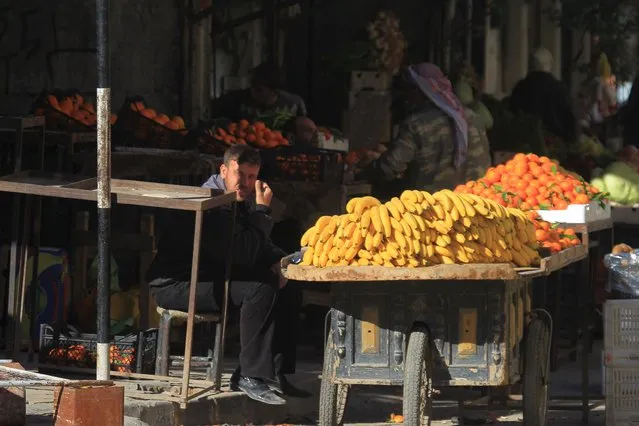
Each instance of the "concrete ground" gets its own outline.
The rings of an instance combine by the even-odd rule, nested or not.
[[[199,425],[222,424],[280,424],[313,425],[317,423],[321,365],[318,360],[298,362],[298,374],[290,380],[298,386],[311,392],[313,396],[306,399],[290,399],[288,405],[283,407],[271,407],[253,402],[241,394],[229,392],[200,399],[192,404],[181,415],[176,403],[158,400],[162,396],[148,391],[150,382],[124,382],[126,395],[125,410],[125,425],[169,425],[178,424]],[[357,387],[352,389],[346,409],[345,421],[350,424],[387,424],[391,413],[401,414],[401,392],[400,388],[374,387]],[[466,409],[463,424],[484,424],[523,425],[521,412],[516,401],[511,401],[507,407]],[[481,397],[478,392],[462,393],[457,389],[444,389],[434,404],[434,425],[459,425],[459,411],[456,399],[462,396],[468,401]],[[28,425],[52,425],[52,390],[27,389],[27,401]],[[565,361],[552,377],[551,395],[580,395],[580,364]],[[601,393],[600,347],[596,344],[590,359],[590,394],[596,395]],[[550,410],[548,423],[569,426],[581,425],[581,412]],[[591,402],[590,425],[605,426],[605,414],[603,401]],[[235,366],[235,362],[228,362],[225,371],[230,374]],[[554,401],[550,405],[579,404]],[[147,392],[142,392],[139,383],[145,383]]]

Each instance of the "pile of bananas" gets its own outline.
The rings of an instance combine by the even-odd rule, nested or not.
[[[458,194],[446,189],[433,194],[423,191],[405,190],[399,198],[395,197],[384,204],[372,196],[351,199],[346,206],[347,214],[320,217],[314,226],[307,230],[301,240],[301,246],[306,247],[301,265],[321,267],[329,266],[376,265],[391,267],[420,267],[440,264],[471,263],[513,263],[520,267],[538,264],[539,260],[534,224],[519,209],[507,208],[495,202],[472,194]]]

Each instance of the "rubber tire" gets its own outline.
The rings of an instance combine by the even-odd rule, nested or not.
[[[534,318],[528,326],[527,331],[525,345],[524,371],[523,384],[523,407],[524,425],[529,426],[545,426],[547,421],[548,403],[548,395],[549,381],[547,377],[549,373],[550,330],[548,324],[540,318]]]
[[[432,398],[433,394],[432,377],[433,362],[432,358],[430,336],[427,327],[420,325],[416,325],[410,334],[406,354],[403,391],[403,414],[405,426],[430,426],[432,417]]]
[[[343,425],[343,419],[349,392],[349,385],[335,384],[330,380],[337,356],[337,353],[331,338],[329,336],[325,350],[321,385],[319,407],[319,426],[334,426]]]

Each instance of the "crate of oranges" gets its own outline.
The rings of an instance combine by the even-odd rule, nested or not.
[[[47,324],[41,324],[39,362],[43,364],[79,367],[94,368],[96,364],[96,345],[97,339],[95,334],[72,332],[56,332],[53,327]],[[157,329],[151,329],[145,332],[135,333],[122,336],[112,336],[110,344],[110,362],[112,370],[122,372],[131,372],[153,374],[154,369],[157,335]]]
[[[94,104],[88,101],[76,90],[60,91],[59,90],[43,94],[37,99],[34,114],[46,117],[46,126],[47,130],[75,132],[84,132],[95,131],[97,118]],[[112,113],[111,120],[112,125],[117,120],[117,116]]]
[[[170,149],[184,149],[185,137],[188,133],[184,120],[179,115],[171,116],[157,111],[146,104],[143,98],[135,97],[126,100],[118,115],[117,121],[114,127],[114,132],[118,135],[114,140],[122,145],[129,146]]]

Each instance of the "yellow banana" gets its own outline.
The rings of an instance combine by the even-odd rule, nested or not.
[[[349,200],[346,206],[346,209],[347,213],[353,213],[356,205],[358,203],[359,197],[357,197]]]
[[[444,209],[446,211],[450,211],[453,205],[452,201],[449,199],[443,191],[439,191],[432,195],[440,204]]]
[[[373,248],[373,240],[374,238],[372,234],[370,233],[369,232],[365,238],[365,242],[364,246],[367,251],[371,251]]]
[[[303,235],[301,239],[301,247],[309,246],[308,245],[311,236],[315,234],[317,229],[316,226],[312,226],[314,227],[309,228]]]
[[[404,232],[404,230],[402,226],[399,221],[394,218],[395,217],[390,217],[390,219],[391,227],[395,230],[399,231],[400,232]]]
[[[314,251],[313,247],[309,247],[304,253],[302,263],[300,263],[304,266],[308,266],[312,265],[313,261]]]
[[[404,214],[405,210],[405,206],[404,205],[400,199],[396,197],[392,197],[390,201],[396,208],[400,214]]]
[[[371,208],[370,213],[370,218],[374,228],[377,233],[382,233],[383,231],[383,227],[378,206],[375,206]]]
[[[385,234],[386,238],[390,238],[392,234],[392,228],[390,222],[389,214],[387,209],[386,206],[382,205],[379,208],[380,217],[383,228],[384,236]]]
[[[418,202],[416,194],[411,190],[404,190],[400,196],[400,200],[404,202],[408,201],[413,204],[414,204]]]
[[[406,236],[412,235],[412,230],[410,226],[405,220],[402,220],[399,222],[402,227],[404,235],[408,235]]]
[[[410,227],[414,229],[419,229],[419,226],[413,214],[409,212],[406,212],[403,216],[403,220],[405,220]]]
[[[401,214],[395,204],[394,204],[390,201],[386,203],[385,204],[385,205],[391,217],[395,218],[397,220],[401,220]]]
[[[456,206],[453,205],[450,212],[450,215],[453,221],[456,222],[460,219],[460,214],[456,207]]]
[[[383,233],[379,232],[376,232],[373,239],[373,246],[374,248],[378,248],[381,244],[382,243]]]
[[[357,262],[359,266],[368,266],[370,264],[369,260],[363,258],[359,258]]]
[[[370,225],[371,221],[370,214],[370,210],[367,210],[362,213],[361,221],[360,224],[362,229],[368,229]]]
[[[442,255],[440,257],[442,261],[443,264],[455,264],[454,259],[448,256]]]
[[[434,213],[435,211],[436,216],[439,220],[443,220],[445,217],[445,212],[442,206],[438,204],[434,204],[433,207]]]
[[[372,255],[369,251],[365,250],[359,250],[357,254],[360,259],[372,259]]]

